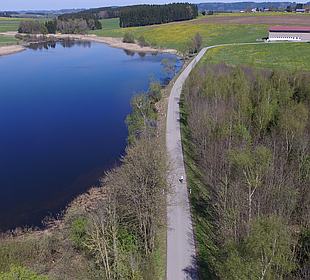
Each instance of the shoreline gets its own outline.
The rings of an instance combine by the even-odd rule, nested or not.
[[[50,37],[54,37],[58,39],[65,39],[67,38],[75,40],[89,41],[94,42],[103,43],[110,46],[110,47],[123,49],[126,50],[136,52],[153,53],[157,52],[164,53],[177,54],[177,50],[173,49],[164,49],[154,48],[150,46],[146,47],[142,47],[136,43],[126,43],[122,42],[122,38],[106,37],[100,37],[96,35],[92,35],[64,34],[58,34],[54,35],[50,35]]]
[[[44,35],[46,38],[53,39],[63,39],[76,40],[93,42],[102,43],[114,48],[117,48],[134,52],[149,53],[166,53],[173,54],[177,55],[178,51],[174,49],[169,49],[155,48],[150,46],[146,47],[142,47],[136,43],[126,43],[122,42],[122,38],[106,37],[100,37],[96,35],[69,34],[50,34]],[[2,32],[0,35],[10,36],[14,36],[20,33],[14,32]],[[12,45],[7,47],[19,47],[23,48],[19,51],[26,49],[25,46]],[[13,54],[15,52],[4,52],[3,55]],[[37,35],[31,35],[34,36],[41,37],[43,35],[39,34]],[[30,35],[28,34],[19,34],[22,35]],[[0,47],[0,51],[1,49],[3,47]],[[1,51],[0,54],[1,55]]]
[[[13,54],[24,51],[25,50],[27,49],[24,46],[20,45],[10,45],[8,46],[0,46],[0,57],[3,56]]]

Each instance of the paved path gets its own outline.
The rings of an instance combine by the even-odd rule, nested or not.
[[[167,280],[197,279],[197,273],[195,257],[195,246],[192,223],[187,188],[187,184],[183,156],[181,141],[179,117],[179,100],[183,84],[193,68],[209,48],[204,48],[199,53],[180,75],[173,86],[169,99],[167,118],[166,140],[169,163],[169,179],[172,191],[168,195],[168,204],[167,217],[168,221],[167,244]],[[180,184],[179,180],[180,176],[184,176],[184,182]]]

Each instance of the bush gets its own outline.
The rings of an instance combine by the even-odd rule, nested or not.
[[[71,19],[67,20],[58,20],[57,23],[57,30],[62,33],[67,34],[86,34],[89,29],[88,24],[87,26],[87,21],[83,19]]]
[[[195,35],[188,43],[187,49],[189,54],[191,54],[198,53],[200,50],[202,46],[202,38],[200,34],[201,33],[196,33]]]
[[[22,21],[19,26],[18,31],[19,33],[34,34],[47,34],[48,32],[48,31],[44,23],[42,23],[36,20],[31,20],[26,21]]]
[[[134,35],[131,33],[127,32],[124,34],[123,41],[125,43],[135,43]]]
[[[49,34],[55,34],[57,31],[57,20],[51,20],[53,21],[49,21],[45,22],[45,27],[46,27]]]
[[[158,102],[161,98],[162,97],[161,94],[161,86],[159,82],[151,82],[148,93],[150,97],[151,97],[153,101],[154,99],[154,102]]]
[[[47,276],[39,275],[32,271],[27,268],[20,266],[11,266],[10,270],[8,272],[4,273],[1,273],[0,271],[0,279],[5,280],[48,280],[48,278]]]
[[[78,217],[72,222],[70,232],[70,238],[76,248],[81,249],[83,248],[86,241],[87,233],[86,229],[87,223],[87,219],[84,217]]]
[[[149,44],[145,39],[144,36],[140,36],[138,39],[138,43],[141,47],[145,47],[150,45]]]

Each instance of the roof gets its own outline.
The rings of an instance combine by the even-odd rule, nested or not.
[[[310,26],[273,26],[269,28],[269,31],[275,31],[280,32],[278,31],[283,31],[294,32],[292,31],[301,32],[310,32]]]

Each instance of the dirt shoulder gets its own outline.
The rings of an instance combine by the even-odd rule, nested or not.
[[[11,45],[9,46],[1,46],[0,49],[0,56],[8,55],[11,54],[23,51],[24,49],[25,51],[25,47],[20,45]]]

